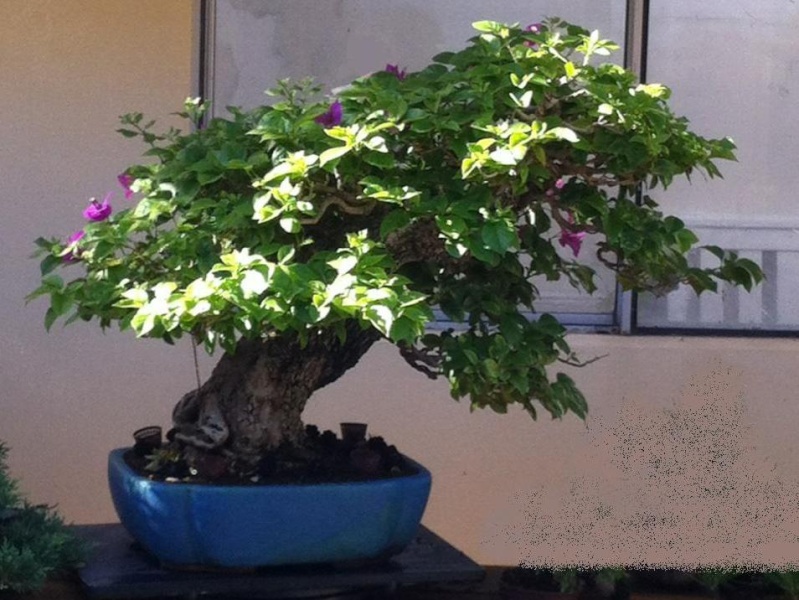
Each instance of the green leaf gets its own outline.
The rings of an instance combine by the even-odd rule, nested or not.
[[[294,217],[284,217],[279,220],[279,224],[282,229],[288,233],[298,233],[301,229],[301,225],[298,219]]]
[[[697,236],[691,231],[687,229],[683,229],[675,233],[675,238],[678,244],[680,251],[684,253],[690,250],[698,241]]]
[[[408,225],[411,219],[409,213],[404,209],[397,209],[388,213],[381,223],[380,228],[380,235],[381,239],[385,239],[389,234],[402,228]]]
[[[533,97],[533,90],[528,90],[519,96],[511,92],[510,96],[514,103],[521,108],[528,108],[531,104]]]
[[[493,251],[499,254],[503,254],[509,250],[518,247],[519,241],[514,227],[506,221],[503,220],[487,221],[481,229],[481,237],[486,246]]]
[[[43,250],[50,251],[54,244],[53,240],[48,239],[43,237],[39,237],[34,240],[34,243],[39,249]]]
[[[485,242],[481,238],[479,241],[475,240],[473,236],[470,236],[467,247],[471,253],[476,259],[493,267],[497,266],[500,262],[500,255],[488,248]]]
[[[46,312],[44,320],[45,329],[49,332],[52,326],[57,319],[60,315],[51,307]]]
[[[363,154],[364,162],[382,169],[390,169],[396,167],[396,162],[393,156],[390,154],[368,151]]]
[[[264,274],[257,270],[253,269],[247,271],[241,281],[241,289],[244,294],[245,298],[247,298],[260,295],[268,288],[268,282]]]
[[[502,335],[509,344],[513,346],[518,345],[523,339],[524,328],[526,325],[526,319],[517,313],[514,314],[506,314],[501,317],[500,322],[500,331]]]
[[[135,315],[134,315],[131,321],[131,326],[136,333],[138,337],[145,336],[153,330],[155,325],[155,315],[145,312],[140,311]]]
[[[262,179],[263,183],[268,183],[277,179],[284,177],[293,173],[296,167],[287,161],[276,166],[267,173]],[[203,183],[202,179],[198,178],[202,184]]]
[[[389,334],[390,339],[396,343],[404,342],[408,344],[414,343],[423,330],[417,323],[405,316],[402,316],[395,320],[391,327]]]
[[[349,152],[351,147],[346,145],[345,146],[341,146],[330,148],[326,150],[321,153],[319,158],[320,166],[323,166],[329,162],[339,158]]]
[[[483,366],[486,371],[491,377],[493,379],[499,379],[501,374],[501,370],[499,365],[494,359],[488,358],[483,361]]]
[[[388,335],[394,323],[395,315],[393,311],[388,306],[379,304],[373,304],[365,308],[364,313],[366,317],[379,331],[385,335]]]
[[[353,270],[358,263],[358,258],[353,255],[345,255],[329,261],[328,264],[337,271],[338,275],[342,275],[348,273]]]
[[[433,122],[430,118],[425,118],[412,122],[411,127],[412,131],[416,133],[427,133],[433,130],[434,126]]]
[[[725,254],[724,250],[717,246],[711,245],[702,246],[702,248],[706,250],[721,260],[725,258]]]
[[[431,114],[427,111],[419,108],[410,108],[406,113],[403,120],[406,122],[411,122],[429,118]]]
[[[472,23],[472,28],[478,31],[488,33],[499,33],[504,27],[502,24],[494,21],[486,20],[480,20]]]
[[[570,61],[567,61],[564,66],[566,74],[569,79],[573,79],[577,74],[578,70],[574,64]]]
[[[149,296],[146,290],[139,288],[127,289],[122,293],[122,297],[129,301],[126,303],[121,302],[117,305],[128,307],[139,307],[145,304],[149,301]]]
[[[514,152],[509,149],[503,148],[491,152],[489,156],[493,161],[499,164],[511,166],[514,166],[519,162]]]
[[[432,60],[435,62],[445,64],[451,64],[450,62],[456,53],[447,51],[438,54],[434,56]]]
[[[577,135],[572,129],[565,127],[555,127],[549,131],[549,133],[559,139],[567,141],[571,143],[576,143],[579,141],[579,137]]]
[[[255,199],[253,208],[254,210],[253,218],[260,223],[266,223],[280,216],[284,212],[285,208],[276,206],[269,204],[270,198],[266,196],[260,196]]]
[[[40,267],[41,275],[46,275],[51,272],[57,267],[63,264],[63,259],[56,256],[51,255],[47,255],[40,263]]]
[[[42,278],[42,283],[43,287],[49,291],[61,291],[64,287],[64,281],[59,275],[55,274],[50,274]]]
[[[531,147],[535,157],[541,165],[546,166],[547,164],[547,158],[546,153],[543,147],[539,145],[535,145]]]
[[[456,215],[447,215],[445,216],[435,216],[436,223],[440,231],[447,237],[453,239],[457,239],[468,232],[470,227],[464,219]]]

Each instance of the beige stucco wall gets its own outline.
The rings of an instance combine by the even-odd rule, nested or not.
[[[58,503],[67,517],[76,521],[101,521],[111,519],[110,502],[103,488],[105,448],[127,442],[128,432],[143,422],[162,421],[169,415],[166,399],[178,395],[183,384],[179,377],[193,371],[180,357],[155,344],[130,344],[131,340],[87,326],[57,327],[47,337],[42,324],[45,301],[25,306],[23,297],[37,286],[38,263],[30,258],[36,236],[68,236],[83,224],[82,212],[90,197],[116,191],[115,204],[124,204],[115,176],[141,153],[141,145],[116,134],[119,114],[140,110],[167,124],[169,113],[182,109],[183,99],[191,93],[193,0],[102,0],[5,0],[0,3],[0,312],[0,437],[12,447],[11,466],[34,501]]]
[[[571,417],[560,422],[543,419],[535,423],[519,410],[507,415],[475,413],[447,398],[446,384],[429,381],[397,363],[395,350],[386,345],[372,351],[354,374],[324,391],[309,412],[315,420],[331,425],[341,419],[362,418],[378,433],[385,433],[431,468],[436,482],[425,522],[483,562],[506,564],[518,561],[692,563],[727,561],[740,563],[781,564],[799,562],[799,521],[795,394],[792,374],[799,359],[799,344],[794,340],[758,339],[639,337],[574,335],[571,344],[585,358],[606,357],[573,373],[589,400],[591,414],[585,424]]]
[[[533,422],[519,411],[509,415],[471,414],[467,405],[450,400],[444,382],[431,382],[403,364],[389,345],[378,345],[351,374],[322,392],[308,410],[307,420],[329,427],[346,420],[359,420],[430,467],[436,480],[425,523],[482,563],[511,563],[519,560],[648,562],[733,560],[775,563],[799,561],[794,374],[799,357],[796,340],[643,337],[577,335],[571,343],[585,357],[608,356],[574,373],[589,399],[592,414],[585,425],[575,419]],[[167,425],[172,402],[194,382],[190,349],[171,348],[82,325],[43,331],[44,301],[25,306],[23,296],[38,284],[36,262],[28,259],[34,238],[41,234],[67,235],[79,227],[87,198],[116,188],[115,175],[137,155],[138,147],[113,133],[117,115],[133,109],[164,118],[190,93],[192,1],[137,0],[134,11],[126,0],[6,0],[0,6],[0,296],[0,437],[12,446],[11,469],[33,501],[57,504],[65,517],[76,522],[103,522],[114,518],[104,479],[105,459],[109,448],[127,444],[131,430],[152,423]]]

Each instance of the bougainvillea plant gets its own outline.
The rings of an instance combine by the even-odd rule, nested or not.
[[[203,103],[188,100],[184,116],[195,125],[190,133],[156,133],[139,113],[123,117],[122,135],[142,138],[149,160],[129,168],[118,178],[128,200],[92,200],[85,212],[86,226],[70,237],[41,240],[43,283],[31,296],[50,296],[45,322],[86,320],[170,342],[187,335],[210,351],[221,349],[221,357],[209,380],[179,401],[174,413],[176,437],[194,448],[221,449],[246,461],[283,442],[300,443],[305,433],[300,414],[312,393],[352,368],[377,340],[389,340],[411,366],[431,377],[448,378],[453,396],[500,412],[517,403],[534,417],[543,409],[555,417],[586,414],[586,401],[568,374],[549,372],[558,363],[578,363],[567,343],[564,328],[553,316],[535,313],[540,281],[564,279],[590,294],[595,288],[595,271],[583,261],[589,235],[600,263],[615,272],[624,289],[663,293],[684,282],[700,294],[724,281],[750,288],[763,277],[755,264],[716,247],[703,247],[719,260],[715,268],[692,268],[685,257],[699,240],[678,218],[662,215],[650,193],[682,175],[719,176],[715,159],[735,159],[730,139],[704,140],[668,108],[669,89],[659,84],[639,84],[633,74],[614,64],[598,64],[616,47],[593,32],[556,20],[523,28],[489,21],[474,23],[478,34],[462,51],[441,53],[425,70],[409,73],[394,64],[355,81],[332,97],[322,97],[310,82],[279,82],[274,103],[202,123]],[[456,326],[451,330],[429,329],[436,307]]]

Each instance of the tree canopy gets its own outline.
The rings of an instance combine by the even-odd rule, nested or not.
[[[197,126],[189,132],[156,133],[140,113],[123,116],[122,135],[143,139],[149,159],[126,170],[119,178],[133,205],[112,208],[109,197],[86,208],[86,226],[67,240],[41,239],[43,282],[31,296],[49,294],[48,327],[58,318],[92,320],[170,342],[187,333],[211,351],[219,346],[232,353],[238,340],[334,330],[343,341],[352,322],[374,329],[399,347],[407,362],[431,376],[447,376],[454,397],[470,396],[473,405],[502,411],[517,402],[534,416],[541,406],[555,417],[570,411],[585,415],[585,400],[566,374],[548,375],[547,368],[561,361],[575,362],[562,325],[549,314],[534,317],[540,281],[564,279],[590,294],[595,288],[595,271],[578,257],[585,237],[595,241],[597,259],[616,274],[624,289],[663,293],[684,282],[700,294],[725,280],[749,288],[763,277],[756,264],[713,246],[705,248],[719,259],[717,268],[690,267],[686,256],[699,240],[678,218],[663,215],[651,194],[683,175],[719,176],[714,160],[735,158],[731,139],[704,139],[670,111],[666,86],[638,83],[634,74],[615,64],[598,62],[617,47],[597,34],[558,20],[525,27],[484,21],[473,24],[478,33],[462,51],[440,53],[426,69],[409,74],[395,65],[356,80],[334,96],[322,97],[311,82],[279,82],[274,103],[203,122],[203,104],[188,100],[183,115]],[[436,307],[459,328],[447,331],[428,330]]]

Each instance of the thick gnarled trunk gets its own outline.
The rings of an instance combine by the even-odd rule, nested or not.
[[[323,330],[310,334],[304,347],[295,334],[282,334],[262,340],[240,340],[234,353],[223,355],[210,377],[201,387],[186,394],[178,403],[173,412],[176,439],[200,449],[222,449],[245,461],[253,461],[265,451],[276,447],[284,441],[295,443],[301,440],[304,429],[301,416],[306,403],[314,391],[334,381],[355,365],[380,335],[373,329],[361,329],[357,323],[352,322],[347,325],[347,338],[342,344],[334,330]]]

